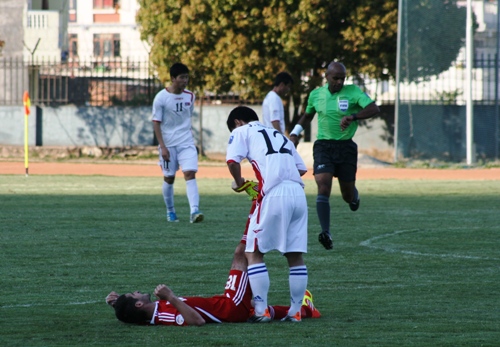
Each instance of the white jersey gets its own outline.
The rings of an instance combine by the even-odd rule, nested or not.
[[[284,118],[284,110],[283,103],[281,99],[277,93],[271,90],[266,96],[263,102],[262,109],[263,120],[263,124],[269,127],[273,127],[272,122],[275,121],[279,121],[280,123],[281,133],[284,133],[285,129]]]
[[[304,185],[298,170],[308,171],[302,159],[296,150],[292,142],[274,128],[270,128],[257,121],[254,121],[242,126],[235,128],[231,134],[227,150],[226,161],[239,163],[246,157],[252,165],[256,176],[259,181],[262,195],[266,194],[276,186],[284,181],[290,181],[298,183],[304,188]]]
[[[152,116],[152,121],[161,123],[161,133],[166,147],[192,145],[194,142],[192,132],[192,126],[191,119],[194,109],[194,105],[195,97],[193,93],[188,90],[184,90],[181,94],[175,94],[171,93],[165,88],[155,95],[153,103]]]

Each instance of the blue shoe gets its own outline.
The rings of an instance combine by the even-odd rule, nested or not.
[[[179,222],[179,218],[178,220],[177,216],[175,212],[168,212],[167,215],[167,221],[170,222]]]
[[[190,223],[198,223],[202,221],[203,221],[204,217],[203,213],[199,211],[195,211],[197,212],[192,213],[190,217]]]

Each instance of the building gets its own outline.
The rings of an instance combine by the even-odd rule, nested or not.
[[[69,12],[68,25],[68,49],[69,58],[91,59],[110,59],[117,58],[143,61],[148,59],[150,47],[141,40],[135,19],[139,6],[137,0],[67,0]]]

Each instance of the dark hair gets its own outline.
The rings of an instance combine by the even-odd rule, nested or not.
[[[137,298],[129,297],[124,295],[120,295],[113,306],[115,310],[115,314],[117,318],[121,321],[126,323],[139,324],[147,324],[149,319],[147,313],[135,306],[135,305],[138,300]]]
[[[274,86],[278,86],[280,83],[284,83],[285,85],[289,84],[293,84],[293,79],[291,75],[289,73],[285,72],[281,72],[277,74],[274,81]]]
[[[236,128],[235,120],[237,119],[245,122],[248,123],[252,121],[257,121],[259,120],[257,115],[255,111],[252,109],[248,107],[244,106],[239,106],[235,108],[230,112],[230,113],[227,120],[227,125],[230,132]]]
[[[170,75],[172,78],[176,78],[178,76],[182,74],[188,74],[189,72],[189,70],[187,66],[181,63],[175,63],[171,66],[170,71]]]

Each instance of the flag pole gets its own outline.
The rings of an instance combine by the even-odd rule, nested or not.
[[[30,113],[30,107],[31,107],[29,94],[28,91],[25,91],[23,97],[24,110],[25,120],[24,135],[25,141],[24,141],[25,163],[25,174],[27,178],[28,176],[29,172],[29,168],[28,153],[29,155],[28,146],[28,117]]]

